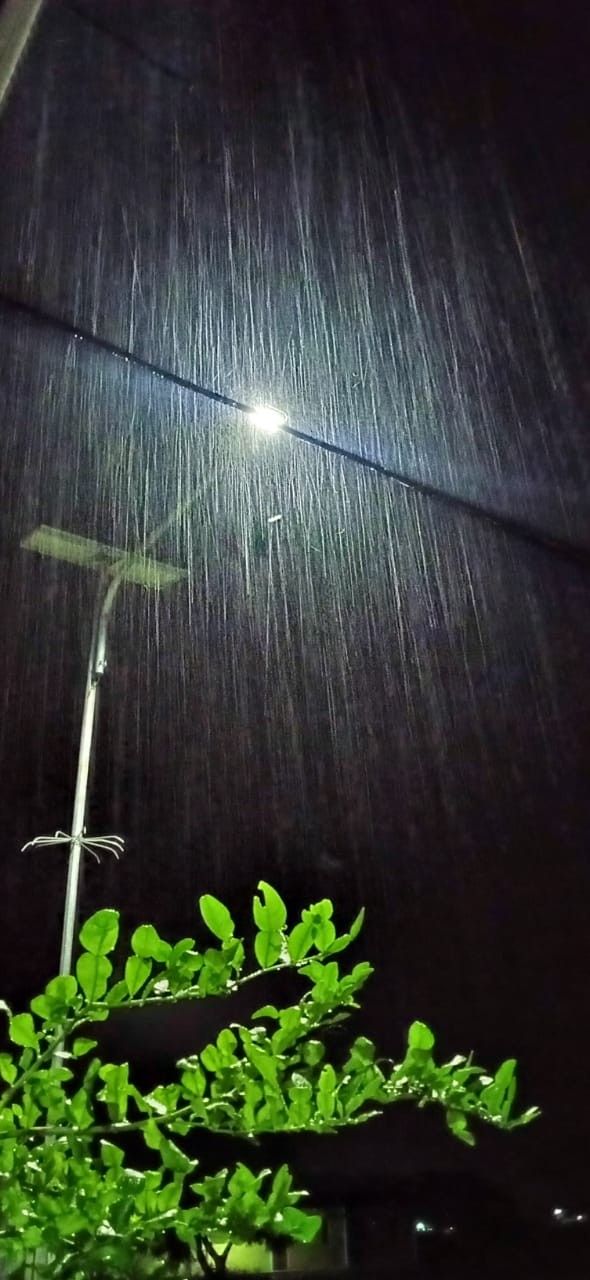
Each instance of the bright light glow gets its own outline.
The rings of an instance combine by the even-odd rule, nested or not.
[[[553,1211],[553,1217],[558,1218],[562,1217],[565,1211],[561,1208],[554,1208]]]
[[[419,1220],[414,1223],[414,1229],[416,1233],[432,1233],[432,1227],[424,1221]]]
[[[252,1272],[257,1276],[271,1272],[273,1259],[271,1250],[264,1244],[256,1243],[252,1244],[232,1244],[227,1264],[228,1274],[238,1270],[240,1274]],[[227,1242],[220,1240],[215,1240],[214,1247],[218,1252],[222,1251]],[[200,1270],[197,1274],[201,1274]]]
[[[253,426],[268,433],[273,433],[284,427],[287,422],[287,415],[281,411],[270,406],[256,406],[251,413],[247,415]]]

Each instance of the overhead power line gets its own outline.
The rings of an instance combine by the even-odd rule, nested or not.
[[[423,498],[492,527],[515,539],[585,569],[590,569],[590,549],[559,537],[513,517],[404,473],[346,447],[287,424],[280,428],[281,432],[307,445],[380,476]],[[0,307],[23,316],[33,325],[52,329],[149,375],[194,395],[228,407],[251,417],[256,414],[256,407],[177,374],[73,323],[56,316],[33,304],[0,292]]]
[[[104,21],[87,11],[72,0],[61,0],[61,6],[102,36],[119,45],[142,62],[166,78],[185,85],[189,89],[194,86],[194,80],[175,68],[161,61],[148,52],[127,35],[114,29]]]

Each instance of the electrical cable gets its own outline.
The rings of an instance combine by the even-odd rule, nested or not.
[[[295,439],[369,470],[423,497],[444,505],[501,530],[506,534],[590,570],[590,550],[498,511],[387,467],[373,459],[285,424],[281,430]],[[85,341],[107,353],[194,394],[205,397],[246,414],[253,414],[253,407],[184,378],[72,324],[12,298],[1,296],[0,302],[26,312],[31,318],[60,330],[79,341]],[[128,37],[116,31],[71,0],[60,0],[61,5],[98,32],[119,44],[162,75],[191,87],[194,81],[156,59]]]
[[[194,86],[195,81],[174,68],[161,62],[146,51],[128,36],[116,31],[102,20],[87,12],[72,0],[59,0],[61,6],[101,35],[120,45],[151,68],[167,78],[183,84],[190,89]]]
[[[280,433],[380,476],[424,498],[490,526],[533,547],[590,570],[590,549],[559,537],[474,501],[410,476],[357,452],[287,424],[280,427]],[[33,324],[54,330],[160,380],[249,416],[256,414],[256,407],[188,379],[144,358],[81,327],[56,316],[33,304],[0,292],[0,308],[23,315]]]

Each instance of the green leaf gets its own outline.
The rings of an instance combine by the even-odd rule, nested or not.
[[[430,1052],[434,1046],[435,1042],[435,1036],[425,1023],[416,1020],[411,1026],[408,1033],[408,1047],[412,1050],[420,1050]]]
[[[162,1135],[159,1149],[162,1162],[166,1168],[174,1172],[185,1174],[190,1172],[194,1167],[194,1162],[189,1159],[171,1140]]]
[[[131,939],[131,947],[136,956],[145,959],[152,959],[164,964],[171,954],[172,948],[170,944],[161,938],[156,928],[150,924],[145,924],[138,927],[134,932]]]
[[[471,1146],[475,1146],[475,1139],[469,1128],[468,1118],[464,1113],[456,1110],[451,1109],[447,1111],[446,1118],[448,1127],[455,1137],[467,1145]]]
[[[310,918],[309,920],[303,920],[294,926],[289,935],[287,942],[288,952],[292,963],[297,963],[303,959],[313,945],[313,923]]]
[[[43,1234],[40,1228],[33,1225],[25,1228],[22,1233],[22,1243],[26,1250],[35,1250],[41,1246],[43,1242]]]
[[[100,1145],[102,1163],[108,1168],[113,1168],[118,1169],[122,1167],[124,1159],[124,1151],[116,1145],[106,1140],[101,1140]]]
[[[516,1094],[517,1086],[516,1079],[512,1078],[505,1092],[501,1107],[501,1112],[502,1118],[506,1123],[510,1118]]]
[[[217,1039],[217,1048],[225,1064],[234,1058],[238,1043],[237,1038],[230,1028],[224,1028],[219,1033]]]
[[[322,1220],[320,1216],[307,1213],[291,1206],[284,1208],[281,1229],[291,1238],[301,1243],[312,1243],[322,1226]]]
[[[74,975],[70,974],[60,974],[60,978],[51,978],[51,982],[47,983],[45,990],[45,994],[51,1005],[59,1005],[68,1009],[72,1005],[78,994],[78,984]]]
[[[321,1041],[310,1040],[302,1047],[302,1056],[305,1063],[310,1066],[316,1066],[321,1062],[326,1052],[325,1047]]]
[[[109,1007],[109,1010],[119,1008],[128,1002],[129,996],[127,985],[124,980],[119,980],[112,985],[109,989],[106,997],[106,1001]]]
[[[327,951],[334,943],[336,939],[336,929],[331,919],[323,919],[314,926],[314,942],[318,950],[321,952]]]
[[[288,1196],[292,1186],[293,1178],[287,1165],[283,1164],[278,1170],[274,1176],[271,1191],[268,1199],[267,1206],[270,1212],[274,1214],[281,1211],[283,1207],[288,1204]]]
[[[87,920],[80,931],[80,941],[85,950],[95,956],[105,956],[115,948],[117,942],[119,930],[119,913],[113,909],[107,908],[98,911]]]
[[[84,952],[79,958],[76,965],[76,973],[81,989],[89,1002],[100,1000],[106,991],[109,978],[112,972],[112,965],[105,955]]]
[[[256,934],[254,941],[254,950],[256,958],[261,968],[266,969],[270,968],[275,965],[281,956],[283,941],[281,933],[273,932],[260,932]]]
[[[310,963],[302,972],[307,975],[313,970],[316,986],[313,993],[315,998],[322,1000],[335,997],[339,987],[339,967],[337,962],[333,961],[326,962],[317,960]],[[351,975],[343,981],[350,981]]]
[[[68,1237],[85,1229],[86,1225],[86,1218],[85,1214],[75,1210],[71,1212],[58,1213],[53,1220],[53,1225],[60,1236]]]
[[[153,1150],[159,1150],[162,1142],[162,1134],[154,1119],[150,1117],[142,1131],[146,1145]]]
[[[335,938],[335,939],[329,948],[323,948],[323,954],[328,957],[339,953],[346,949],[350,944],[350,935],[347,933]]]
[[[249,1032],[244,1028],[240,1028],[240,1032],[244,1049],[246,1056],[264,1080],[272,1086],[277,1087],[277,1076],[278,1062],[273,1055],[269,1054],[255,1044]]]
[[[78,1128],[83,1129],[90,1127],[94,1121],[94,1117],[90,1109],[87,1090],[81,1087],[73,1096],[71,1100],[70,1109],[71,1115]]]
[[[241,939],[233,937],[224,941],[221,949],[226,963],[237,972],[241,972],[245,959],[245,952],[244,945]]]
[[[97,1044],[95,1040],[83,1037],[77,1037],[72,1044],[72,1054],[77,1058],[82,1056],[96,1048]]]
[[[519,1125],[526,1125],[537,1119],[542,1114],[540,1109],[535,1106],[529,1108],[519,1116],[516,1122]]]
[[[265,1005],[253,1012],[252,1019],[256,1020],[264,1018],[269,1018],[275,1020],[279,1018],[279,1010],[273,1005]]]
[[[280,1026],[271,1037],[271,1043],[273,1052],[280,1054],[293,1045],[302,1037],[302,1010],[298,1005],[282,1010],[280,1016]]]
[[[505,1091],[509,1088],[513,1080],[517,1064],[515,1059],[509,1059],[502,1063],[495,1074],[494,1079],[495,1084]]]
[[[363,926],[365,917],[365,908],[362,907],[355,918],[349,930],[349,937],[351,941],[355,940],[359,934]]]
[[[35,1050],[38,1050],[38,1038],[34,1028],[33,1017],[28,1013],[21,1013],[11,1016],[9,1023],[9,1036],[12,1042],[17,1045]]]
[[[51,1019],[53,1010],[50,1002],[45,995],[40,995],[33,998],[30,1002],[30,1008],[38,1017],[46,1021]]]
[[[15,1081],[18,1075],[18,1070],[11,1055],[3,1052],[0,1056],[0,1078],[10,1085]]]
[[[220,953],[216,954],[221,961],[221,965],[213,964],[210,960],[206,959],[199,973],[197,988],[200,996],[214,995],[223,992],[227,986],[229,979],[229,974],[223,966],[223,958]],[[207,952],[207,956],[211,953]]]
[[[182,1181],[171,1181],[164,1186],[157,1194],[157,1202],[159,1213],[166,1213],[178,1207],[182,1193]]]
[[[103,1022],[108,1019],[110,1011],[106,1005],[97,1004],[85,1011],[85,1022]]]
[[[246,1193],[252,1191],[257,1191],[261,1183],[268,1174],[269,1170],[263,1170],[261,1174],[256,1175],[242,1163],[240,1161],[236,1166],[228,1182],[228,1190],[232,1196],[242,1196]]]
[[[151,973],[152,967],[152,961],[139,955],[133,955],[127,959],[125,967],[125,981],[130,997],[134,997],[137,993],[145,984]]]
[[[334,910],[332,900],[325,898],[314,904],[310,907],[310,911],[316,924],[322,920],[328,920],[332,918]]]
[[[360,962],[354,966],[351,973],[346,981],[351,981],[355,991],[359,989],[364,984],[374,971],[373,966],[368,962]]]
[[[222,1065],[222,1060],[218,1050],[215,1046],[210,1044],[204,1047],[201,1053],[201,1061],[204,1067],[213,1073],[217,1073],[220,1069]]]
[[[107,1064],[101,1067],[98,1074],[105,1083],[103,1088],[98,1095],[99,1099],[106,1103],[109,1111],[109,1115],[112,1121],[119,1122],[126,1118],[129,1098],[129,1068],[127,1063]]]
[[[356,1038],[351,1047],[350,1055],[345,1065],[345,1070],[351,1070],[355,1071],[362,1070],[367,1066],[372,1064],[375,1058],[375,1047],[372,1041],[366,1037],[360,1037]]]
[[[330,955],[336,954],[347,948],[358,936],[363,926],[365,915],[365,909],[361,908],[351,926],[349,931],[336,939],[325,952]]]
[[[199,898],[199,908],[203,921],[216,938],[224,941],[232,937],[235,930],[235,924],[229,911],[225,905],[213,895],[205,894]]]
[[[283,929],[287,920],[287,908],[282,898],[271,885],[264,881],[259,881],[258,888],[262,893],[264,904],[257,895],[253,900],[253,912],[254,920],[259,930],[270,932],[277,932]]]
[[[193,1063],[186,1060],[182,1060],[178,1065],[185,1067],[181,1075],[181,1083],[184,1094],[190,1097],[191,1101],[195,1099],[200,1100],[205,1094],[207,1090],[207,1084],[206,1079],[197,1062]]]
[[[317,1101],[318,1109],[324,1119],[329,1120],[333,1117],[336,1104],[336,1075],[334,1069],[331,1064],[326,1064],[321,1071],[318,1084],[318,1094]]]
[[[195,944],[195,939],[191,937],[184,937],[173,945],[171,958],[172,962],[176,962],[179,958],[184,956],[194,948]]]

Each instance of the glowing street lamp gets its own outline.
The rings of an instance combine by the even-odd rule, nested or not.
[[[256,406],[250,411],[246,415],[251,424],[258,429],[267,433],[272,434],[278,431],[286,425],[288,418],[285,413],[271,406]]]
[[[42,837],[31,844],[69,843],[70,848],[62,930],[59,973],[63,975],[71,972],[74,940],[77,918],[81,871],[81,857],[84,847],[92,849],[93,841],[84,839],[90,768],[94,749],[96,716],[99,686],[107,664],[108,623],[119,587],[125,582],[156,591],[175,584],[188,576],[186,570],[133,552],[125,552],[93,540],[42,524],[20,543],[25,549],[100,573],[99,584],[95,606],[82,715],[71,832],[69,836],[58,832],[54,838]],[[94,843],[96,848],[109,847],[116,852],[118,837],[98,837]]]

